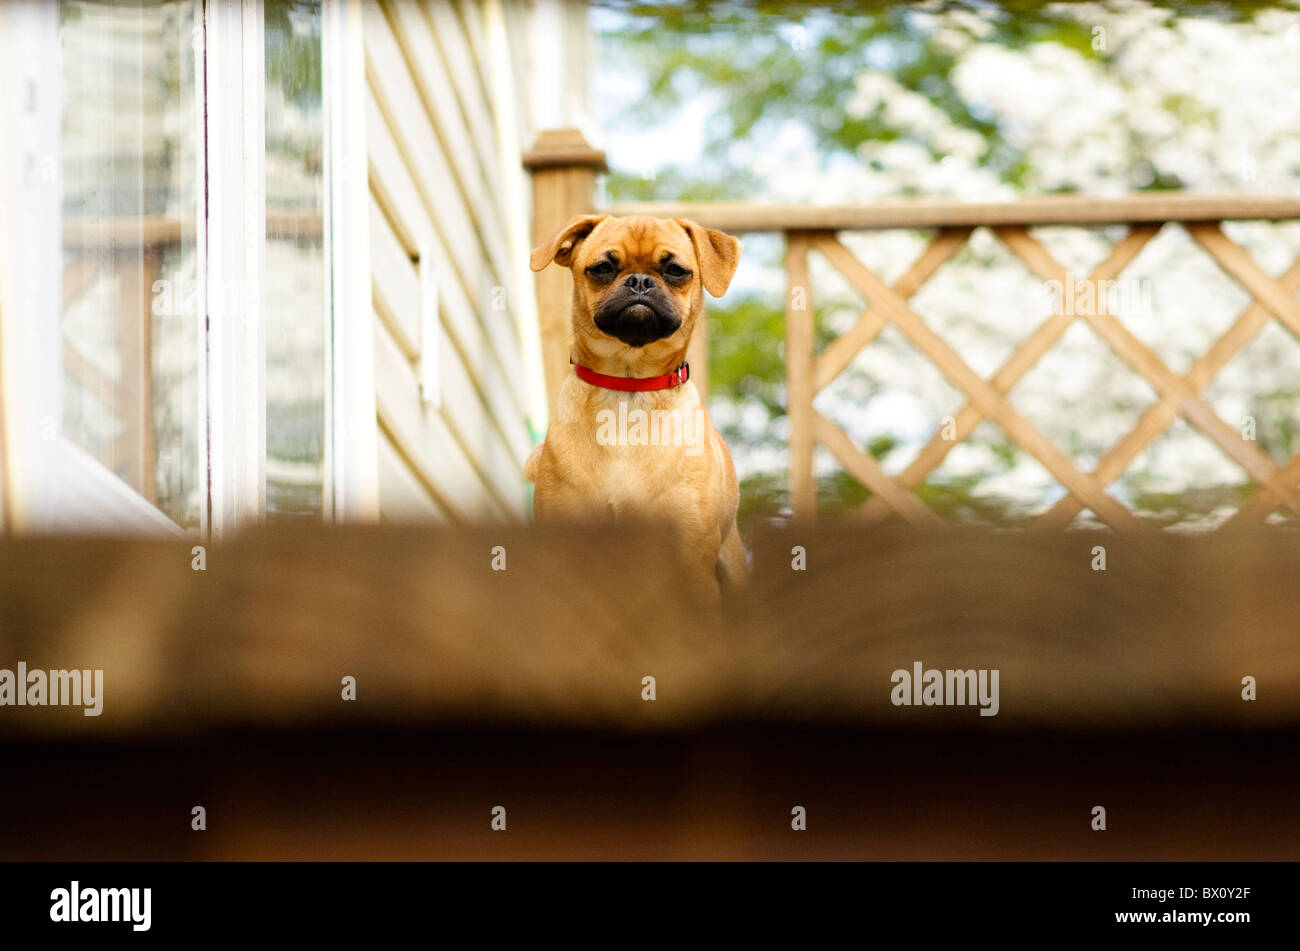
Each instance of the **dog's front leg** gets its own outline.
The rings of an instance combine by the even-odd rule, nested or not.
[[[717,559],[717,575],[723,592],[733,592],[743,588],[748,579],[748,562],[744,546],[737,525],[733,522],[724,540]]]

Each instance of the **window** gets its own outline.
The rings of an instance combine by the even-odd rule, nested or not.
[[[201,35],[193,2],[127,6],[67,0],[59,5],[59,48],[61,69],[62,292],[59,327],[62,364],[62,434],[181,528],[199,529],[201,519],[199,362],[202,356],[196,237],[198,162],[195,149],[201,129],[195,89],[195,46]]]
[[[0,123],[19,134],[0,148],[0,421],[0,482],[10,519],[37,529],[139,528],[219,535],[249,519],[329,516],[337,503],[329,478],[332,347],[322,6],[300,0],[254,3],[172,0],[133,3],[63,0],[56,4],[0,4],[0,90],[21,89],[20,95],[0,94]]]
[[[266,396],[267,512],[269,517],[320,517],[325,508],[327,333],[325,279],[327,273],[323,235],[325,195],[321,41],[322,18],[319,3],[272,2],[265,8],[266,124]]]

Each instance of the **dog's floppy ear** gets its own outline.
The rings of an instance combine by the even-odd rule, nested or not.
[[[536,248],[531,252],[530,266],[533,271],[540,271],[554,261],[562,266],[569,266],[573,252],[579,242],[588,236],[600,222],[610,216],[605,214],[577,215],[547,243]]]
[[[712,296],[720,298],[724,295],[735,272],[743,245],[737,238],[714,229],[706,229],[691,221],[679,218],[673,220],[685,229],[693,242],[701,267],[704,287]]]

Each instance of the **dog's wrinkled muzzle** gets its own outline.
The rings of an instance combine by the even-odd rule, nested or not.
[[[594,323],[600,331],[634,347],[640,347],[671,335],[679,329],[682,322],[671,303],[658,293],[632,293],[621,290],[610,295],[602,304],[594,316]]]

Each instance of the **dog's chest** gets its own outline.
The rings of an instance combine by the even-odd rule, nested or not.
[[[621,448],[616,451],[602,453],[599,462],[590,473],[589,491],[594,500],[601,502],[617,511],[645,506],[660,498],[672,483],[663,469],[662,460],[640,452],[629,452]]]
[[[565,427],[569,450],[560,455],[568,463],[565,481],[580,489],[590,503],[609,507],[617,512],[672,502],[678,490],[698,481],[698,470],[707,465],[705,455],[709,452],[708,423],[697,398],[666,401],[633,397],[598,400]]]

